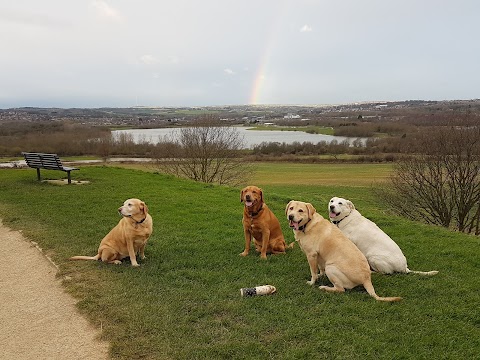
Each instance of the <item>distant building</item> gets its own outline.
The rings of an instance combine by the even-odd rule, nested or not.
[[[296,114],[292,114],[290,113],[286,115],[285,114],[284,119],[297,119],[301,118],[301,116]]]

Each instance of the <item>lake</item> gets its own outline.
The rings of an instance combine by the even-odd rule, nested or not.
[[[306,142],[310,142],[315,144],[322,141],[325,141],[329,143],[334,140],[340,142],[347,140],[351,143],[357,138],[344,137],[319,134],[310,134],[300,131],[289,131],[271,130],[267,131],[257,130],[247,130],[250,128],[242,127],[236,127],[240,135],[244,140],[245,148],[249,149],[263,142],[277,142],[281,143]],[[157,129],[136,129],[116,130],[112,131],[112,136],[117,137],[121,134],[131,134],[135,143],[143,142],[156,143],[161,142],[166,135],[170,135],[176,131],[180,131],[180,128],[159,128]]]

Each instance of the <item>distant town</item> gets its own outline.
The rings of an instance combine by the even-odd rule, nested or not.
[[[190,122],[201,116],[212,115],[229,124],[274,124],[279,122],[339,119],[366,119],[371,118],[393,120],[409,115],[443,114],[457,112],[469,112],[473,114],[480,114],[480,98],[470,100],[456,100],[434,101],[416,100],[388,102],[383,101],[333,105],[241,105],[219,106],[189,107],[141,107],[119,108],[44,108],[28,107],[4,109],[0,109],[0,122],[25,121],[69,121],[77,123],[113,127],[132,127],[147,128],[166,127]]]

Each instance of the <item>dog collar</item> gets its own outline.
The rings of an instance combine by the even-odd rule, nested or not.
[[[263,203],[262,205],[258,211],[256,212],[249,213],[250,217],[253,217],[258,215],[263,209]]]
[[[130,218],[137,224],[142,224],[146,219],[146,217],[139,221],[136,221],[131,215],[125,216],[122,214],[120,214],[124,217]]]
[[[304,225],[300,226],[299,226],[298,230],[301,231],[305,232],[305,229],[307,225],[310,221],[312,219],[309,219]]]
[[[348,214],[347,216],[346,216],[343,218],[337,221],[332,221],[333,224],[338,226],[339,223],[345,219],[345,218],[349,216]]]

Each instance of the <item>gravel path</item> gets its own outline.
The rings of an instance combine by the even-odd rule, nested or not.
[[[0,262],[0,359],[13,359],[18,360],[29,359],[68,360],[83,359],[94,360],[108,358],[108,344],[98,340],[99,331],[91,326],[77,311],[75,305],[75,300],[64,291],[59,280],[55,277],[57,269],[33,244],[25,239],[20,232],[11,230],[3,225],[0,218],[0,242],[2,258]]]

